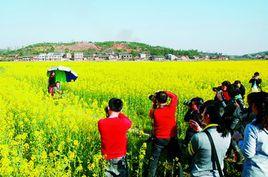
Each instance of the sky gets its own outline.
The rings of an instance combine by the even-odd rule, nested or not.
[[[179,49],[196,49],[200,51],[211,52],[217,52],[225,54],[242,54],[251,53],[268,50],[268,0],[0,0],[0,48],[17,48],[34,43],[45,42],[102,41],[118,40],[143,42],[152,45],[157,45]]]

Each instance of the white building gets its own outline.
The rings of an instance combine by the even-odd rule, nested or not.
[[[52,60],[52,61],[57,60],[63,60],[65,54],[63,53],[54,53],[50,52],[52,53],[46,53],[48,54],[42,53],[35,57],[36,59],[41,61]]]
[[[190,59],[189,58],[187,55],[181,55],[183,56],[179,56],[178,59],[179,60],[185,61]]]
[[[65,56],[66,59],[71,59],[72,58],[72,54],[70,53],[66,53]]]
[[[177,59],[178,57],[172,54],[167,54],[166,56],[166,60],[167,59],[172,61]]]
[[[130,59],[132,59],[132,54],[126,53],[120,53],[119,55],[119,59],[125,60]]]
[[[152,55],[152,57],[151,55],[149,59],[151,60],[158,61],[163,61],[164,59],[164,57],[162,56]]]
[[[46,60],[54,60],[52,61],[57,60],[62,60],[64,56],[64,53],[48,53],[46,57]]]
[[[146,59],[147,58],[147,54],[143,53],[140,53],[139,55],[139,59]]]
[[[115,60],[119,59],[119,55],[115,53],[109,53],[108,55],[108,59],[111,60]]]
[[[43,53],[39,54],[36,58],[37,60],[42,61],[46,60],[46,58],[47,54]]]
[[[74,55],[73,59],[76,60],[83,60],[84,58],[84,56],[82,52],[75,52]]]

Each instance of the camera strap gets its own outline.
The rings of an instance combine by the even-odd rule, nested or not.
[[[214,142],[211,135],[208,131],[207,129],[205,130],[204,131],[208,137],[211,147],[212,153],[212,160],[213,170],[216,170],[215,164],[216,162],[217,169],[219,173],[219,175],[220,177],[224,177],[220,164],[216,149]]]

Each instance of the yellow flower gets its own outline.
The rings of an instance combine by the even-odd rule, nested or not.
[[[47,155],[46,151],[42,151],[41,156],[42,159],[46,159],[47,157]]]
[[[77,170],[81,172],[83,169],[82,165],[79,165],[77,168]]]
[[[78,146],[79,143],[78,140],[74,140],[73,144],[75,145],[73,146]]]
[[[75,157],[75,153],[74,152],[70,152],[69,155],[70,160],[73,160]]]

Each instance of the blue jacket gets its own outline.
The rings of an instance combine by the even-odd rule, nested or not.
[[[244,163],[242,175],[244,177],[268,177],[268,131],[265,129],[260,128],[260,126],[254,124],[254,122],[247,125],[244,134],[244,140],[239,142],[239,145],[246,159]]]

